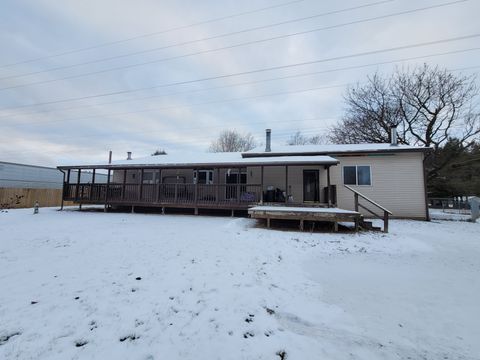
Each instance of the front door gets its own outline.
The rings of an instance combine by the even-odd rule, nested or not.
[[[303,178],[304,198],[304,202],[319,202],[319,170],[303,170]]]

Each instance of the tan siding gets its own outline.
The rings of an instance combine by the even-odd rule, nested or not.
[[[345,209],[353,209],[354,205],[354,200],[353,193],[343,186],[342,170],[343,166],[354,165],[370,165],[372,176],[372,186],[351,186],[360,192],[391,211],[395,217],[420,218],[425,218],[426,211],[425,204],[423,174],[423,154],[419,153],[405,153],[380,156],[338,157],[340,164],[331,168],[331,174],[332,184],[337,184],[337,196],[338,206]]]

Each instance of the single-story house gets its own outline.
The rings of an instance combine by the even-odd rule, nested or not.
[[[386,211],[394,217],[418,219],[428,219],[424,170],[424,159],[427,148],[396,144],[396,133],[394,128],[391,143],[373,144],[282,146],[271,147],[271,131],[267,129],[266,146],[241,153],[176,153],[133,159],[129,152],[126,160],[84,165],[58,166],[64,174],[64,200],[73,201],[80,204],[101,204],[106,206],[150,206],[164,209],[169,207],[194,209],[195,213],[200,209],[214,208],[232,210],[246,210],[259,204],[333,208],[356,211],[369,215]],[[94,177],[87,182],[81,180],[82,171],[107,172],[107,184],[97,184]],[[76,178],[71,177],[75,170]]]

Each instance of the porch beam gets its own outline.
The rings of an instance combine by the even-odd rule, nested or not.
[[[95,181],[96,169],[93,169],[92,172],[92,180],[91,184],[90,189],[89,199],[92,200],[93,196],[93,193]]]
[[[261,169],[261,176],[260,197],[260,204],[263,204],[263,195],[264,179],[264,167],[262,164]]]
[[[108,202],[108,196],[109,192],[110,180],[111,169],[108,169],[107,178],[106,191],[105,196],[104,211],[107,212]]]
[[[288,201],[288,165],[286,165],[285,168],[285,203],[289,202]]]
[[[219,197],[220,179],[220,168],[217,167],[216,170],[216,186],[215,193],[216,197],[216,201],[218,204],[220,200]],[[215,184],[215,181],[214,182]]]
[[[75,195],[75,200],[78,201],[79,197],[79,190],[81,175],[81,169],[78,169],[77,178],[77,183]]]
[[[198,201],[198,187],[199,177],[199,173],[198,169],[194,168],[193,171],[196,176],[194,187],[194,204],[197,205]],[[196,209],[195,212],[196,216],[198,213],[198,209]],[[207,175],[206,182],[207,184],[208,182],[208,177]]]
[[[142,199],[143,188],[144,174],[144,168],[141,169],[140,183],[138,191],[138,200],[141,201]]]
[[[331,187],[330,170],[330,166],[327,165],[326,167],[327,173],[327,188],[328,206],[329,208],[332,207],[331,192]]]
[[[60,211],[61,210],[63,210],[64,204],[65,188],[66,188],[65,184],[66,186],[65,179],[66,175],[64,171],[63,170],[59,170],[62,172],[63,176],[62,192],[61,205]]]
[[[162,170],[160,167],[159,172],[159,183],[157,189],[157,202],[160,202],[161,193],[162,185]]]
[[[241,170],[240,166],[237,170],[237,187],[236,185],[237,191],[237,202],[240,203],[240,180],[241,174]]]

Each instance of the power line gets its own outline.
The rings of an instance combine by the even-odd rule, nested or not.
[[[341,9],[300,18],[254,27],[232,32],[186,41],[164,46],[138,51],[132,52],[125,54],[114,56],[73,64],[54,67],[47,69],[26,73],[1,77],[0,80],[4,80],[29,76],[47,72],[56,71],[80,66],[93,64],[112,60],[163,50],[175,47],[187,45],[199,42],[211,40],[240,34],[279,26],[326,16],[373,6],[393,1],[395,0],[385,0],[383,1],[375,2],[353,7]],[[462,2],[467,0],[462,0],[460,1],[455,1],[454,3]]]
[[[159,88],[169,87],[189,84],[206,81],[222,79],[236,76],[259,73],[268,71],[284,69],[302,66],[328,62],[366,56],[397,51],[402,50],[459,41],[479,37],[480,33],[432,41],[399,46],[389,48],[373,50],[369,51],[309,61],[299,63],[283,65],[234,73],[201,78],[192,80],[188,80],[162,84],[153,86],[126,90],[121,90],[112,92],[85,96],[51,101],[18,106],[0,109],[1,110],[6,110],[53,104],[97,98],[109,96],[118,95]]]
[[[334,118],[327,118],[319,117],[321,118],[297,119],[275,121],[247,123],[249,125],[266,123],[270,124],[274,123],[289,122],[317,121],[334,120]],[[212,135],[199,136],[195,136],[195,140],[183,141],[176,141],[172,144],[195,145],[200,141],[209,141],[218,134],[210,134]],[[306,130],[302,130],[302,134],[316,134],[320,131],[328,128],[328,126],[322,126],[320,127],[310,127]],[[275,137],[280,138],[289,137],[296,132],[293,130],[281,130],[279,131],[275,131]],[[38,153],[38,150],[15,151],[2,151],[2,154],[15,154]],[[105,134],[90,135],[70,137],[62,137],[62,139],[75,139],[87,137],[105,136]],[[166,130],[159,130],[157,131],[150,131],[130,132],[123,134],[125,135],[163,132]],[[228,126],[221,125],[219,126],[207,126],[197,127],[196,129],[224,128],[222,129],[228,128]],[[261,142],[264,139],[257,136],[254,136],[257,142]],[[196,128],[191,128],[189,129],[193,130]],[[230,128],[236,128],[231,126]],[[81,153],[81,150],[77,151]]]
[[[20,124],[22,125],[35,125],[39,124],[63,122],[81,120],[87,120],[85,119],[112,117],[156,111],[169,109],[180,108],[193,107],[212,104],[226,103],[228,102],[250,100],[274,96],[288,95],[313,91],[321,90],[344,87],[349,84],[339,84],[330,86],[316,87],[299,90],[278,92],[274,93],[259,95],[235,98],[216,100],[185,105],[169,106],[164,107],[141,109],[143,110],[130,111],[104,115],[106,114],[79,117],[66,119],[44,121],[40,121],[25,123]]]
[[[140,101],[154,98],[158,98],[192,93],[208,91],[221,89],[240,86],[256,84],[278,80],[282,80],[308,76],[348,70],[361,68],[391,64],[395,63],[432,57],[448,55],[480,50],[480,47],[479,47],[432,54],[403,58],[395,60],[351,66],[325,70],[289,75],[258,80],[226,85],[184,91],[157,95],[153,95],[139,98],[128,99],[112,101],[89,105],[85,105],[56,109],[49,109],[41,111],[34,111],[26,113],[0,115],[0,119],[34,114],[40,114],[80,109],[83,109],[87,107],[94,107],[112,104]],[[458,71],[478,67],[473,65],[473,67],[458,69],[453,69],[449,71]]]
[[[383,19],[395,16],[403,15],[454,4],[468,1],[470,0],[459,0],[457,1],[410,10],[385,15],[359,20],[340,24],[319,28],[276,36],[268,38],[260,39],[239,43],[232,45],[193,52],[186,54],[158,59],[132,64],[114,67],[101,70],[73,75],[55,79],[46,80],[0,88],[0,91],[9,90],[28,86],[44,84],[79,78],[87,76],[96,75],[110,72],[153,64],[173,60],[225,50],[256,44],[307,34],[320,31],[342,27],[351,25],[361,23]]]
[[[267,124],[290,123],[298,122],[317,121],[321,121],[334,120],[337,118],[331,117],[316,117],[314,118],[296,119],[282,120],[266,121],[242,122],[242,125],[252,126],[250,125],[269,123]],[[79,135],[71,136],[66,136],[58,134],[62,140],[75,139],[87,138],[98,137],[105,137],[105,133],[90,134],[78,136]],[[189,126],[187,130],[194,132],[198,135],[198,130],[213,129],[224,129],[229,126],[221,125],[210,126],[199,126],[195,127]],[[161,133],[166,131],[163,129],[161,130],[135,131],[129,131],[123,135],[139,135],[144,134]],[[185,129],[182,129],[182,133],[185,133]],[[198,139],[198,137],[195,138]]]
[[[186,29],[192,27],[198,26],[233,18],[273,9],[282,7],[306,1],[304,0],[296,0],[260,8],[228,15],[185,25],[163,30],[139,35],[114,41],[106,42],[99,44],[81,48],[66,51],[59,53],[36,58],[32,59],[19,61],[14,63],[0,65],[0,68],[10,67],[22,64],[29,63],[52,58],[76,53],[99,48],[127,42],[143,38],[150,37],[175,31]]]

